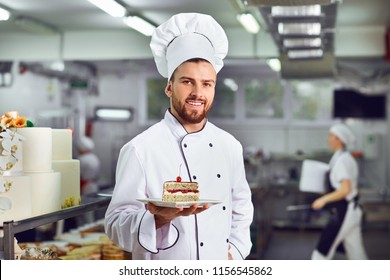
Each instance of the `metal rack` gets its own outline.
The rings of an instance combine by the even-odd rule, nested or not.
[[[18,221],[10,221],[4,222],[2,227],[0,228],[4,233],[0,243],[0,251],[4,251],[4,260],[10,260],[14,259],[14,235],[21,232],[35,228],[39,226],[80,215],[86,212],[93,211],[107,207],[112,197],[106,196],[94,196],[92,197],[88,197],[85,202],[78,206],[34,217]]]

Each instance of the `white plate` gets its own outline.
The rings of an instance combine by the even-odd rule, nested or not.
[[[222,201],[216,200],[211,200],[201,199],[197,201],[183,202],[168,202],[164,201],[163,202],[161,198],[138,198],[140,199],[136,199],[141,202],[146,203],[150,202],[157,206],[164,207],[174,208],[178,208],[182,207],[184,208],[188,208],[193,205],[196,204],[200,207],[206,204],[210,206],[217,204],[222,203]]]

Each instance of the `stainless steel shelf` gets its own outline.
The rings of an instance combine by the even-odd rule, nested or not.
[[[75,207],[69,208],[54,212],[18,221],[10,221],[4,222],[2,227],[0,227],[4,234],[2,238],[2,242],[0,244],[0,250],[4,252],[4,259],[9,260],[14,259],[14,235],[21,232],[38,227],[39,226],[80,215],[86,212],[93,211],[103,208],[107,207],[112,197],[106,196],[94,196],[96,195],[83,198],[81,205]]]

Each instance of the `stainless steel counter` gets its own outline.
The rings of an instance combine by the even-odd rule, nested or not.
[[[91,195],[83,198],[81,205],[42,215],[33,217],[26,219],[18,221],[10,221],[4,222],[2,227],[0,227],[0,230],[3,231],[3,236],[0,243],[0,251],[4,251],[4,259],[9,260],[14,259],[14,235],[21,232],[38,227],[39,226],[80,215],[86,212],[93,211],[107,207],[112,197],[108,195]]]

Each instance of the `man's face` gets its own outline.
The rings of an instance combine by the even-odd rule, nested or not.
[[[212,107],[215,91],[216,77],[216,73],[212,65],[208,62],[204,61],[198,62],[185,62],[182,64],[175,70],[173,79],[168,84],[165,91],[167,95],[171,100],[171,110],[172,114],[179,119],[183,126],[201,124],[203,125],[207,114]]]

